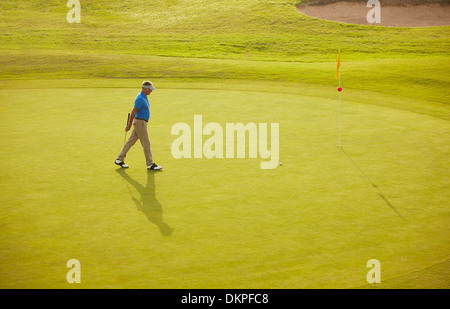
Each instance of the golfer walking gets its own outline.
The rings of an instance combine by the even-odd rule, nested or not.
[[[114,164],[120,165],[123,168],[128,168],[129,166],[125,164],[124,160],[129,150],[136,142],[139,139],[144,151],[148,171],[149,170],[160,170],[163,168],[154,163],[153,159],[148,135],[147,126],[150,116],[150,111],[148,97],[155,89],[150,81],[144,81],[142,85],[142,91],[137,96],[134,103],[134,107],[131,113],[129,122],[124,131],[128,132],[133,124],[134,128],[131,133],[130,137],[119,154]]]

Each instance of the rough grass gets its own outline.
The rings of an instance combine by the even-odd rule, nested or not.
[[[111,2],[103,0],[82,2],[82,24],[67,24],[65,16],[68,10],[62,1],[2,1],[0,5],[3,15],[0,25],[1,33],[0,42],[3,49],[21,49],[40,48],[62,50],[88,50],[98,52],[110,52],[165,56],[286,61],[311,61],[312,54],[315,61],[331,60],[339,49],[345,51],[348,57],[370,58],[377,57],[419,57],[437,54],[447,54],[450,49],[448,38],[450,27],[433,27],[425,29],[411,29],[369,26],[346,25],[313,19],[299,13],[295,7],[296,1],[273,1],[268,4],[262,0],[242,1],[176,1],[170,4],[158,0],[149,8],[144,1]]]

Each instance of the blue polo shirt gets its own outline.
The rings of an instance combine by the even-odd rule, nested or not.
[[[149,103],[146,95],[141,91],[137,96],[135,100],[134,107],[136,107],[138,110],[135,115],[135,118],[142,118],[148,120],[149,120],[150,116],[150,112]]]

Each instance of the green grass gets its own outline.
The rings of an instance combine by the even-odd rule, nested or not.
[[[333,61],[338,49],[345,51],[349,59],[362,58],[392,58],[418,56],[434,56],[438,54],[448,54],[449,46],[449,27],[413,28],[409,29],[351,25],[313,19],[299,13],[295,7],[296,1],[273,1],[269,3],[260,0],[242,1],[211,1],[197,0],[168,2],[164,1],[153,1],[151,7],[144,1],[137,0],[124,2],[98,1],[84,1],[82,5],[82,24],[67,24],[66,19],[67,9],[64,1],[50,1],[38,0],[31,3],[27,1],[2,1],[0,9],[3,13],[0,29],[2,34],[0,41],[3,49],[33,49],[37,48],[79,51],[111,52],[159,56],[285,61]]]
[[[449,216],[449,110],[448,103],[450,27],[394,28],[349,25],[310,18],[299,13],[294,6],[301,1],[161,1],[83,1],[81,25],[66,23],[66,1],[35,1],[2,1],[0,5],[0,154],[5,165],[0,178],[0,288],[409,288],[448,288]],[[251,122],[280,123],[280,160],[284,165],[273,170],[259,170],[260,159],[174,159],[171,154],[171,126],[178,122],[192,123],[194,114],[203,114],[203,123]],[[113,162],[124,142],[123,123],[142,80],[152,79],[157,89],[151,96],[152,116],[149,133],[156,162],[165,168],[162,173],[148,173],[139,143],[131,150],[127,158],[130,170],[117,170]],[[336,62],[337,50],[342,49],[342,151],[337,146],[338,138]],[[66,261],[73,258],[81,260],[82,285],[69,285],[66,280]],[[382,284],[366,285],[367,261],[373,257],[381,261]]]
[[[350,288],[364,285],[367,260],[375,257],[382,261],[384,278],[396,277],[438,262],[447,257],[448,213],[446,207],[448,175],[440,166],[448,163],[448,146],[445,142],[450,128],[447,121],[403,111],[351,102],[346,103],[343,129],[344,153],[337,148],[335,100],[280,93],[211,89],[191,82],[185,85],[201,89],[162,88],[152,95],[154,119],[149,130],[157,162],[166,167],[163,173],[148,174],[139,145],[133,149],[127,159],[132,168],[119,174],[111,163],[122,146],[123,136],[122,125],[128,106],[125,102],[137,92],[132,88],[45,88],[29,90],[33,94],[27,102],[29,115],[23,115],[20,127],[14,118],[4,119],[1,142],[2,155],[8,163],[2,175],[2,217],[3,287],[66,287],[64,262],[71,258],[79,258],[83,266],[83,287],[211,288]],[[193,114],[202,114],[204,123],[213,121],[221,123],[236,121],[236,112],[242,122],[264,122],[275,118],[280,124],[280,159],[284,165],[274,170],[259,170],[260,159],[174,160],[170,154],[171,141],[170,128],[176,122],[193,123]],[[3,89],[1,114],[17,114],[22,110],[21,89]],[[165,238],[159,229],[162,221],[175,229],[171,237]],[[96,113],[100,109],[112,111],[100,117]],[[364,126],[355,126],[361,119],[365,119]],[[137,205],[147,211],[139,212]],[[6,192],[14,188],[14,194]]]

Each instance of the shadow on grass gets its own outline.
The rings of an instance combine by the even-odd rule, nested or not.
[[[162,173],[159,171],[147,171],[147,182],[146,186],[144,186],[132,178],[127,174],[125,169],[120,168],[115,171],[121,175],[126,182],[127,187],[130,193],[132,199],[135,203],[139,211],[143,212],[149,221],[157,226],[163,236],[170,236],[174,229],[164,222],[163,217],[162,204],[156,199],[155,190],[155,173]],[[132,185],[141,195],[140,200],[134,197],[128,185],[128,183]]]
[[[380,198],[384,200],[384,201],[400,218],[404,219],[404,218],[397,210],[393,205],[387,198],[380,190],[378,187],[370,178],[358,165],[343,149],[344,148],[341,148],[342,152],[347,156],[360,171],[367,179],[371,184],[373,188],[375,188],[376,191]]]

